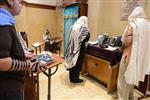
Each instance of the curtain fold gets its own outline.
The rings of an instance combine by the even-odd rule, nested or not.
[[[64,56],[66,54],[66,50],[68,42],[70,28],[76,21],[78,19],[79,13],[79,6],[77,5],[71,5],[73,6],[69,6],[65,8],[64,13]]]

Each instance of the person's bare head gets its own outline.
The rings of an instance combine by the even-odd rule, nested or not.
[[[23,1],[21,0],[0,0],[0,8],[4,8],[8,10],[13,16],[19,15],[21,11],[22,7],[21,2]]]

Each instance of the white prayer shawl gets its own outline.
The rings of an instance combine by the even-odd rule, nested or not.
[[[150,48],[150,23],[145,19],[146,17],[144,13],[144,12],[143,8],[139,7],[137,7],[132,13],[129,17],[128,20],[129,20],[129,24],[133,27],[133,36],[132,45],[131,54],[127,69],[125,73],[125,79],[128,84],[134,85],[138,85],[139,80],[140,81],[144,81],[145,74],[150,74],[150,54],[149,56]],[[122,39],[124,40],[124,34]]]
[[[24,50],[25,52],[27,48],[27,45],[21,34],[21,32],[17,32],[19,33],[17,34],[22,46]]]
[[[65,58],[65,65],[66,69],[69,69],[75,66],[78,59],[79,54],[80,52],[81,44],[88,34],[88,30],[87,23],[88,23],[87,21],[87,17],[83,16],[81,16],[75,23],[71,29],[70,31],[68,44],[67,49],[66,55]]]

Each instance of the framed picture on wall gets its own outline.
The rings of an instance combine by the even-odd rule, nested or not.
[[[122,0],[121,9],[121,18],[119,19],[123,20],[127,20],[129,15],[131,14],[135,7],[140,6],[144,8],[145,9],[146,4],[147,0]]]

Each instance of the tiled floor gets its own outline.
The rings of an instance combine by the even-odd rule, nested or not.
[[[66,71],[63,64],[62,63],[59,67],[58,71],[52,77],[51,82],[52,80],[51,89],[51,100],[113,100],[112,97],[113,95],[114,97],[115,92],[114,92],[110,94],[107,93],[106,88],[94,80],[93,79],[93,78],[86,76],[82,77],[84,80],[84,82],[79,84],[73,84],[69,82],[68,77],[68,71]],[[47,77],[45,75],[41,74],[40,75],[40,100],[47,100]],[[138,96],[139,96],[137,92],[135,92],[135,99],[133,100],[136,100]],[[146,98],[148,99],[142,99],[145,100],[150,100],[150,98]],[[51,70],[53,71],[56,69],[54,68]]]

